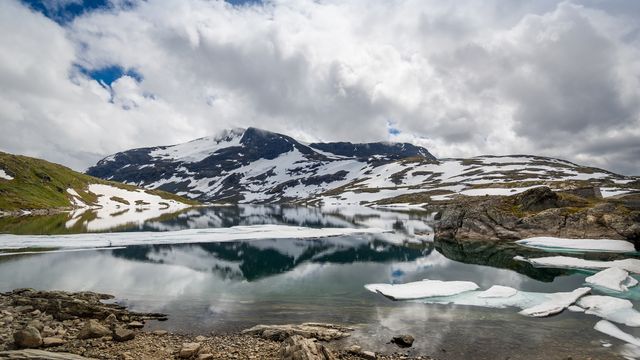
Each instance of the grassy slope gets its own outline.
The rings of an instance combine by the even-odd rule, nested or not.
[[[15,178],[11,180],[0,179],[0,210],[39,209],[64,208],[71,207],[70,197],[66,190],[71,187],[81,196],[84,202],[91,204],[97,200],[96,196],[86,190],[89,184],[106,184],[130,190],[138,189],[134,186],[128,185],[103,180],[74,171],[66,167],[43,160],[29,157],[0,152],[0,168]],[[154,190],[149,192],[167,199],[172,199],[190,204],[198,204],[194,202],[175,195],[160,191]]]

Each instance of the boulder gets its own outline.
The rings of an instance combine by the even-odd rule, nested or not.
[[[39,331],[35,327],[31,326],[26,326],[24,329],[16,331],[14,334],[14,341],[15,345],[19,348],[36,348],[42,345],[42,338]]]
[[[279,350],[278,355],[279,359],[284,360],[335,360],[336,358],[330,350],[323,345],[316,342],[315,339],[305,338],[299,335],[294,335],[284,340]]]
[[[183,358],[185,359],[190,358],[196,355],[200,349],[201,347],[201,343],[183,343],[178,355],[180,357],[178,358]]]
[[[524,191],[523,193],[518,195],[518,199],[522,210],[527,211],[541,211],[547,209],[559,207],[559,196],[549,188],[545,186],[541,186]]]
[[[402,335],[394,336],[391,341],[391,342],[402,348],[407,348],[412,346],[414,342],[415,339],[410,335],[404,334],[406,335]]]
[[[243,330],[242,333],[261,337],[269,340],[278,341],[282,341],[294,335],[298,335],[304,338],[313,338],[324,341],[336,340],[350,336],[350,332],[355,329],[339,325],[320,323],[304,323],[302,324],[272,325],[258,325],[251,328]]]
[[[123,342],[131,340],[135,338],[135,334],[133,331],[119,327],[117,327],[113,332],[112,337],[114,341]]]
[[[94,319],[90,319],[80,331],[77,336],[78,339],[85,339],[98,338],[106,336],[111,335],[111,331],[106,327],[98,322],[98,321]]]

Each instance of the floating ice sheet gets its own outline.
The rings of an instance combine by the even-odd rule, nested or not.
[[[176,231],[158,232],[91,233],[67,235],[0,235],[0,249],[35,248],[92,248],[137,245],[221,242],[239,240],[279,239],[284,238],[298,239],[303,238],[314,238],[358,234],[369,234],[386,232],[385,230],[376,228],[312,228],[270,224],[266,225],[237,226],[226,228],[193,229]]]
[[[582,297],[577,303],[577,305],[585,309],[585,313],[597,316],[607,320],[633,327],[640,327],[640,313],[633,308],[633,304],[628,300],[609,296],[595,295]]]
[[[619,292],[627,291],[629,288],[637,285],[638,281],[629,275],[629,274],[626,270],[615,267],[603,270],[594,275],[590,276],[585,279],[586,283]]]
[[[469,291],[475,290],[479,288],[477,284],[467,281],[450,281],[430,280],[426,279],[421,281],[413,282],[402,284],[371,284],[365,285],[366,289],[372,292],[377,292],[389,298],[396,300],[407,300],[434,297],[450,296]]]
[[[585,287],[576,289],[571,292],[562,292],[550,294],[548,300],[534,306],[525,309],[520,312],[522,315],[534,317],[545,317],[562,312],[566,308],[572,305],[581,297],[589,293],[592,289]]]
[[[602,239],[573,239],[550,237],[535,237],[516,241],[516,243],[527,247],[536,248],[546,250],[568,251],[595,252],[614,252],[619,253],[634,252],[636,251],[634,245],[630,242],[624,240]]]
[[[478,297],[483,298],[506,298],[514,296],[519,292],[515,289],[510,287],[498,285],[495,285],[490,288],[482,293],[478,294]]]
[[[598,331],[628,343],[636,346],[640,346],[640,339],[633,336],[623,331],[616,326],[610,322],[606,320],[600,320],[593,328]]]
[[[564,268],[567,269],[584,269],[599,270],[614,267],[620,268],[632,273],[640,274],[640,259],[628,259],[609,261],[603,261],[587,260],[578,258],[563,256],[558,256],[535,258],[525,258],[521,256],[515,256],[514,260],[524,261],[529,263],[536,267]]]

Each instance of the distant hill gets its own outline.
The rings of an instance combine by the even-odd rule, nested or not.
[[[41,210],[87,208],[95,207],[106,208],[111,208],[115,211],[131,207],[146,208],[180,208],[197,203],[166,192],[156,190],[140,189],[134,186],[107,181],[74,171],[66,167],[43,160],[29,157],[0,152],[0,212],[12,212],[22,210]]]
[[[297,203],[335,205],[357,204],[372,205],[417,204],[447,201],[459,196],[510,195],[540,185],[547,185],[554,189],[561,190],[595,187],[597,192],[603,196],[615,196],[639,190],[640,184],[637,178],[624,176],[558,159],[526,155],[504,156],[482,156],[464,159],[437,159],[425,148],[406,143],[376,143],[356,144],[345,142],[305,143],[284,135],[254,128],[226,130],[217,135],[198,139],[183,144],[135,149],[121,152],[105,158],[89,169],[86,173],[105,179],[119,181],[151,189],[159,189],[206,202],[273,203]]]

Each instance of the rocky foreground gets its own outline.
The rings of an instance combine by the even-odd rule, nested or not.
[[[351,328],[338,325],[311,323],[296,325],[256,326],[239,333],[212,336],[173,334],[164,330],[144,331],[145,321],[156,320],[167,320],[164,314],[132,312],[117,304],[107,303],[113,296],[89,292],[72,293],[60,291],[38,291],[31,289],[19,289],[6,293],[0,293],[0,359],[36,359],[67,360],[98,359],[199,359],[275,359],[298,360],[367,359],[432,359],[428,357],[409,358],[399,349],[412,346],[413,338],[407,334],[390,340],[398,345],[399,352],[392,354],[376,354],[353,344],[345,349],[337,348],[331,341],[350,336]]]

